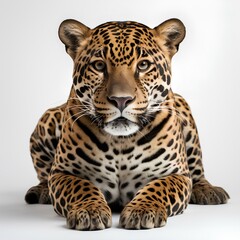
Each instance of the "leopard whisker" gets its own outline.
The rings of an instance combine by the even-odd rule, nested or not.
[[[70,115],[70,117],[64,122],[63,127],[65,127],[65,126],[68,122],[69,121],[75,117],[76,116],[80,115],[80,117],[82,117],[86,115],[87,116],[88,115],[87,112],[89,111],[85,110],[84,111],[80,111],[72,115]],[[74,121],[75,123],[76,118]],[[78,118],[79,120],[79,117]]]

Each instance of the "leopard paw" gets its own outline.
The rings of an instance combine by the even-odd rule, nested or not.
[[[67,227],[71,229],[84,230],[99,230],[111,227],[112,222],[111,215],[111,211],[109,207],[105,202],[105,204],[97,205],[93,202],[85,202],[85,204],[80,206],[73,207],[69,212],[67,218]]]
[[[209,183],[206,181],[202,182],[200,182],[193,185],[192,195],[191,196],[190,203],[195,204],[210,205],[223,204],[227,203],[228,199],[230,198],[228,194],[223,188],[219,187],[213,186]]]
[[[47,182],[45,183],[40,183],[39,185],[31,187],[27,192],[25,196],[25,201],[29,204],[33,204],[37,203],[44,204],[49,204],[51,203],[51,199],[50,199],[48,187]]]
[[[166,211],[161,208],[153,207],[141,206],[131,205],[131,203],[130,202],[123,210],[120,216],[120,221],[119,223],[121,227],[128,229],[148,229],[156,227],[162,227],[166,224],[167,220],[167,215]]]

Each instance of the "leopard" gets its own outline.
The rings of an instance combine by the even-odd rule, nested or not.
[[[25,195],[25,201],[30,204],[38,203],[45,204],[52,204],[56,213],[66,218],[67,228],[79,230],[100,230],[112,227],[112,212],[119,212],[119,227],[127,229],[148,229],[165,226],[169,217],[183,213],[189,203],[203,205],[226,204],[230,196],[223,188],[212,185],[205,176],[202,160],[202,152],[197,127],[190,108],[185,99],[172,91],[171,84],[172,75],[171,68],[172,58],[178,50],[180,44],[185,37],[186,29],[182,21],[172,17],[153,28],[134,21],[115,21],[104,23],[94,28],[90,28],[74,19],[67,19],[60,24],[58,34],[73,62],[72,84],[68,98],[64,104],[47,110],[40,119],[30,138],[30,151],[39,184],[30,188]]]

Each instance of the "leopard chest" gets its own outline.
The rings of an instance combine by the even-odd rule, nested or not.
[[[178,125],[174,125],[172,121],[168,121],[159,131],[161,124],[155,125],[151,129],[134,136],[126,138],[122,137],[115,138],[100,134],[97,129],[94,134],[90,131],[86,131],[86,127],[77,128],[78,134],[74,131],[70,132],[67,138],[61,140],[58,148],[59,160],[59,167],[81,178],[90,180],[93,183],[103,192],[108,203],[119,201],[124,204],[131,200],[138,190],[152,180],[160,178],[174,173],[178,174],[186,173],[188,169],[186,162],[186,153],[185,146],[181,129]],[[66,148],[62,151],[61,143],[64,144],[64,141],[71,145],[71,149]],[[61,158],[65,158],[63,165],[61,162]]]
[[[165,137],[166,138],[159,142],[153,140],[147,143],[136,141],[131,142],[127,140],[123,142],[112,142],[108,147],[107,151],[100,150],[96,148],[93,154],[93,149],[84,152],[82,151],[76,150],[80,156],[85,159],[80,159],[78,164],[73,164],[73,170],[77,165],[81,165],[81,169],[75,170],[75,174],[92,182],[103,192],[108,203],[119,201],[124,204],[131,200],[138,190],[152,180],[174,173],[179,173],[184,171],[183,160],[184,156],[184,146],[180,144],[175,144],[173,140]]]

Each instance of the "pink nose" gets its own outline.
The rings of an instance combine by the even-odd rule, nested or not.
[[[132,102],[134,98],[130,96],[124,97],[120,97],[110,96],[112,97],[108,97],[108,101],[118,108],[121,112]]]

